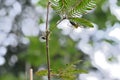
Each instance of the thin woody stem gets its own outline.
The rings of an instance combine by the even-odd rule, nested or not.
[[[50,80],[51,79],[50,74],[50,62],[49,49],[49,31],[48,24],[49,14],[49,10],[50,2],[48,2],[47,9],[46,22],[46,52],[47,62],[48,74],[48,80]]]

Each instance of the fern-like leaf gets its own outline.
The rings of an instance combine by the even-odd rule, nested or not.
[[[66,0],[50,0],[51,2],[51,6],[59,15],[64,16],[66,15],[66,8],[67,8],[66,4],[67,4]]]
[[[51,5],[54,10],[63,18],[61,19],[69,19],[71,24],[73,24],[76,28],[81,25],[87,27],[93,27],[92,23],[89,21],[85,19],[79,17],[83,16],[82,15],[87,13],[91,10],[96,7],[96,4],[98,0],[49,0],[51,1]]]
[[[96,4],[97,1],[95,0],[51,0],[51,3],[52,7],[57,13],[61,15],[65,15],[66,17],[70,16],[68,17],[73,17],[80,16],[86,13],[94,8],[95,8]]]

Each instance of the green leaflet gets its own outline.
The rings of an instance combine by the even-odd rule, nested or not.
[[[72,17],[76,16],[79,16],[87,13],[91,10],[96,7],[96,2],[98,1],[94,0],[80,0],[76,5],[76,7],[75,5],[69,13],[69,16],[74,16]]]
[[[58,14],[62,16],[66,14],[67,5],[66,7],[67,3],[66,0],[50,0],[51,2],[51,6]]]
[[[93,27],[93,24],[89,21],[85,19],[81,18],[80,17],[84,14],[88,13],[88,12],[96,7],[97,0],[49,0],[51,1],[51,5],[53,9],[54,10],[58,13],[57,14],[61,16],[62,18],[63,20],[63,18],[68,19],[69,19],[71,24],[75,27],[77,28],[77,27],[81,25],[87,27]]]
[[[93,27],[93,24],[89,21],[83,18],[69,18],[70,21],[73,22],[78,26],[91,27]],[[74,25],[73,24],[73,26],[74,26]],[[76,26],[76,28],[77,28],[77,27]]]

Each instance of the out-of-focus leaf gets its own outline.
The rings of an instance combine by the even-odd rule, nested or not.
[[[37,38],[39,37],[29,37],[30,41],[29,47],[27,51],[22,54],[19,55],[19,57],[23,60],[27,60],[27,62],[28,62],[32,65],[37,66],[41,65],[40,64],[45,62],[45,57],[44,59],[45,55],[45,44],[44,43],[40,43],[39,39]]]
[[[40,1],[36,4],[39,6],[46,7],[47,5],[47,0],[42,1],[44,0],[38,0]]]
[[[115,41],[106,39],[103,40],[111,44],[115,44]]]
[[[77,76],[77,74],[83,73],[87,73],[87,71],[86,70],[78,69],[77,69],[75,64],[77,64],[82,60],[77,60],[79,61],[76,61],[72,63],[67,65],[65,68],[61,68],[57,70],[52,70],[51,72],[51,76],[54,77],[65,80],[75,80]],[[38,75],[39,76],[47,76],[47,70],[41,70],[35,73]]]

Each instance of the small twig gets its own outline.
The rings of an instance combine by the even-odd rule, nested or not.
[[[57,25],[62,22],[62,21],[66,19],[67,18],[63,18],[59,20],[56,25]]]
[[[32,67],[29,71],[30,76],[30,80],[33,80],[33,71]]]
[[[47,62],[48,74],[48,80],[52,79],[51,78],[50,75],[50,62],[49,49],[49,35],[50,31],[49,33],[48,22],[49,14],[49,10],[50,2],[48,2],[47,9],[46,22],[46,50]]]

